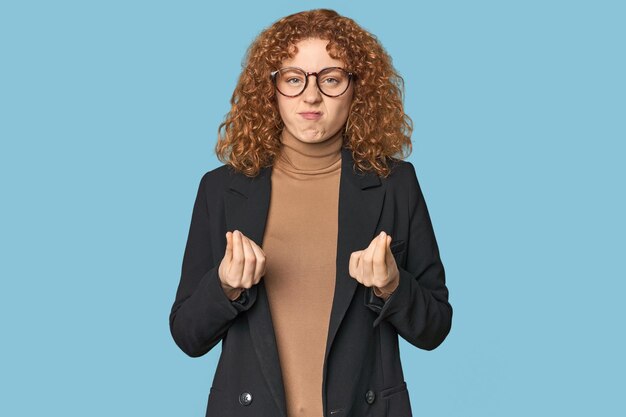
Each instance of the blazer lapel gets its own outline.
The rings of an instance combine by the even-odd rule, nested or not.
[[[349,275],[349,259],[352,252],[366,248],[374,236],[382,206],[385,192],[379,177],[372,170],[365,173],[354,171],[351,149],[341,148],[342,155],[338,217],[338,232],[336,269],[337,273],[324,360],[324,383],[326,379],[326,360],[339,327],[350,304],[357,286],[358,282]],[[235,174],[229,189],[224,194],[227,230],[239,230],[262,247],[271,193],[271,177],[272,167],[264,167],[256,177],[250,178],[242,174]],[[247,314],[252,340],[261,368],[282,416],[286,416],[285,395],[275,336],[263,278],[257,286],[258,291],[256,301]]]

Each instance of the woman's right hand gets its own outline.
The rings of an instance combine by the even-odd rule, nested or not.
[[[248,238],[236,229],[235,231],[226,233],[227,244],[225,254],[219,266],[218,273],[221,284],[229,300],[236,300],[244,290],[251,287],[259,282],[261,278],[265,273],[266,257],[262,249],[252,240]]]

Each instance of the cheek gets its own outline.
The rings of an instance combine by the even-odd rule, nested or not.
[[[277,97],[277,105],[279,112],[279,113],[282,118],[289,117],[289,115],[293,112],[291,111],[293,106],[291,102],[283,97]]]
[[[280,113],[282,114],[284,110],[284,104],[283,100],[279,97],[277,95],[276,100],[277,107]]]
[[[336,122],[340,122],[343,123],[348,118],[350,106],[350,102],[351,101],[348,100],[338,103],[337,102],[333,112],[336,116],[336,118],[335,116]]]

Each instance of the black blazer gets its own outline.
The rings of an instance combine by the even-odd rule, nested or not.
[[[445,282],[445,274],[426,204],[412,164],[407,161],[395,160],[390,177],[384,179],[373,172],[354,171],[351,151],[343,147],[339,197],[336,281],[324,361],[322,393],[324,417],[412,417],[411,406],[399,354],[398,335],[419,349],[432,350],[441,344],[451,329],[452,311]],[[285,395],[276,343],[263,278],[234,302],[228,299],[220,285],[217,270],[225,252],[227,231],[239,230],[261,247],[269,208],[272,167],[263,168],[257,177],[249,178],[224,165],[206,173],[200,181],[183,259],[180,281],[169,319],[170,330],[175,342],[183,352],[192,357],[203,356],[222,340],[222,350],[208,399],[206,416],[223,416],[286,417]],[[349,276],[349,257],[352,252],[366,248],[374,237],[383,230],[392,236],[391,248],[400,272],[400,285],[386,302],[374,295],[372,290]]]

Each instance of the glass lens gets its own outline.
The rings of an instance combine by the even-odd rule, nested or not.
[[[349,84],[349,76],[344,70],[336,68],[329,68],[322,71],[318,74],[318,83],[323,93],[332,96],[336,96],[342,94],[347,88]],[[290,96],[294,96],[300,94],[304,89],[306,81],[305,73],[299,69],[293,68],[286,68],[280,70],[276,75],[276,85],[279,91],[284,94]]]
[[[336,68],[334,69],[330,68],[323,71],[318,75],[318,82],[321,89],[324,93],[331,96],[335,96],[341,94],[346,90],[348,86],[349,80],[348,74],[344,71]]]
[[[298,69],[290,68],[286,68],[279,71],[276,76],[276,86],[280,92],[286,95],[290,96],[299,94],[304,88],[306,80],[304,72]]]

